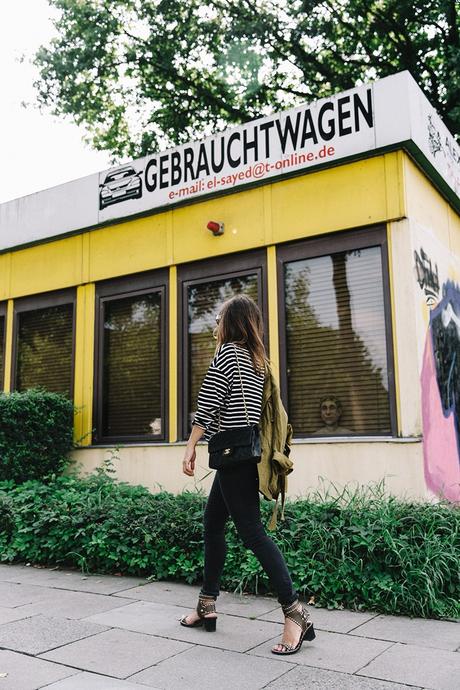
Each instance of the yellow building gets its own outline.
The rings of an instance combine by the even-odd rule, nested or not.
[[[0,205],[0,386],[6,393],[39,385],[67,394],[76,403],[75,439],[81,446],[72,453],[85,472],[100,464],[110,449],[120,445],[116,466],[119,479],[173,491],[211,484],[205,444],[199,447],[196,477],[182,475],[182,455],[194,413],[197,391],[213,353],[215,316],[223,300],[241,290],[258,300],[265,318],[267,349],[278,371],[283,395],[295,433],[292,455],[296,468],[289,481],[290,496],[305,494],[324,480],[340,485],[385,480],[389,491],[407,497],[460,499],[460,247],[459,148],[408,73],[403,73],[152,156]]]

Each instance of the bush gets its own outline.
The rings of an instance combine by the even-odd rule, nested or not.
[[[13,535],[14,527],[14,520],[13,503],[10,497],[2,491],[0,491],[0,553],[3,546],[7,545]]]
[[[45,479],[54,473],[60,474],[69,461],[68,455],[73,446],[73,404],[63,395],[47,392],[42,387],[21,392],[12,392],[7,394],[0,393],[0,480],[12,480],[22,482],[31,479]]]
[[[372,492],[346,489],[339,495],[317,494],[305,499],[286,502],[286,518],[272,535],[284,554],[295,585],[300,594],[319,605],[333,608],[370,609],[386,613],[434,617],[460,617],[460,512],[452,505],[408,503],[383,495],[383,489]],[[176,496],[167,492],[152,494],[144,487],[114,481],[103,468],[83,479],[74,475],[57,477],[47,485],[34,480],[16,486],[13,482],[0,482],[0,494],[7,498],[14,515],[14,528],[9,537],[0,536],[0,560],[77,567],[85,571],[146,576],[153,580],[167,579],[197,583],[201,582],[203,563],[202,521],[206,497],[202,492],[185,492]],[[227,529],[228,552],[222,579],[222,589],[260,593],[272,593],[266,576],[254,555],[244,547],[230,522]],[[272,502],[261,501],[262,520],[267,524],[272,510]]]

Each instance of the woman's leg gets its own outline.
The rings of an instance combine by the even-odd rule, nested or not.
[[[203,584],[199,593],[217,598],[220,592],[220,578],[224,566],[226,553],[225,530],[225,525],[229,515],[227,508],[222,496],[219,483],[216,475],[213,482],[207,501],[204,513],[204,563]],[[185,624],[191,625],[200,618],[196,610],[185,618]],[[216,613],[209,613],[207,617],[215,617]]]
[[[201,593],[218,597],[220,590],[220,580],[225,561],[226,552],[227,548],[225,538],[225,527],[229,514],[226,504],[222,495],[219,482],[216,474],[207,501],[204,513],[204,570],[203,585],[201,589]]]
[[[261,521],[259,492],[258,487],[258,471],[255,463],[247,463],[235,468],[217,471],[216,476],[219,482],[221,492],[229,513],[245,546],[253,551],[267,574],[271,583],[278,595],[278,602],[282,604],[290,604],[298,598],[298,594],[295,590],[283,556],[278,547],[266,533]]]

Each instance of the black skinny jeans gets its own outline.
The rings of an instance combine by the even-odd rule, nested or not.
[[[299,596],[295,590],[283,556],[278,547],[266,533],[261,521],[258,476],[256,463],[242,463],[241,466],[223,470],[217,470],[207,502],[204,514],[204,577],[201,593],[217,597],[220,592],[220,580],[226,556],[225,525],[229,516],[233,519],[237,531],[245,546],[253,551],[269,578],[271,585],[277,593],[279,604],[290,604]]]

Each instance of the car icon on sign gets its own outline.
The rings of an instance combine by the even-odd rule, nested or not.
[[[100,189],[99,196],[99,208],[102,210],[109,205],[123,201],[132,198],[141,198],[142,194],[142,183],[141,176],[142,170],[137,172],[132,165],[125,165],[107,174],[103,183],[99,185]]]

